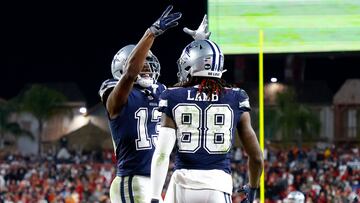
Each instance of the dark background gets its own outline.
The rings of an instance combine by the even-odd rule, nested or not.
[[[174,10],[184,13],[179,26],[168,31],[155,40],[152,50],[159,60],[162,68],[159,80],[167,85],[173,84],[176,80],[177,67],[176,62],[186,44],[190,43],[192,38],[182,32],[182,28],[186,26],[193,29],[197,28],[207,10],[206,0],[180,0],[176,1],[164,0],[138,1],[118,1],[114,2],[100,1],[93,2],[83,1],[13,2],[8,2],[1,7],[1,12],[0,76],[0,98],[9,99],[17,95],[24,86],[29,83],[75,82],[80,88],[88,102],[88,108],[100,101],[97,92],[103,80],[111,77],[110,66],[114,54],[122,47],[131,43],[135,44],[140,39],[144,32],[161,14],[168,4],[174,5]],[[324,80],[333,92],[335,93],[346,78],[360,78],[360,52],[337,52],[335,53],[317,53],[295,54],[296,57],[301,59],[305,65],[304,80]],[[264,55],[265,83],[272,77],[277,77],[280,81],[284,79],[284,70],[287,54]],[[258,55],[242,55],[246,69],[243,74],[244,82],[257,82]],[[224,75],[225,79],[234,82],[232,70],[236,56],[225,55],[225,67],[229,70]]]

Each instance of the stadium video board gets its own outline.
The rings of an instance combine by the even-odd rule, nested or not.
[[[212,33],[211,38],[221,46],[225,54],[259,53],[259,30],[262,29],[264,33],[264,53],[286,53],[309,52],[350,51],[360,51],[360,0],[208,0],[208,6],[209,28]]]

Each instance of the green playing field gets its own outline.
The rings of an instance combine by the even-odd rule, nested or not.
[[[264,30],[264,53],[310,52],[349,51],[360,50],[360,0],[208,0],[209,29],[212,32],[211,39],[218,43],[226,54],[255,53],[259,52],[259,29]]]

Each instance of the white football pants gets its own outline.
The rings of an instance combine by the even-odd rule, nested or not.
[[[174,183],[173,178],[171,178],[166,194],[165,198],[164,203],[232,203],[232,201],[231,197],[228,193],[220,192],[222,191],[203,189],[193,189],[185,188],[181,186]]]
[[[136,176],[128,176],[120,177],[116,176],[112,182],[111,184],[110,191],[110,199],[112,203],[149,203],[150,201],[150,177],[142,176],[134,175]]]

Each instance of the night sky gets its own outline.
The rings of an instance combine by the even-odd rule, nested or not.
[[[174,12],[181,11],[183,15],[179,26],[168,31],[155,40],[152,50],[159,60],[162,68],[159,80],[168,85],[173,84],[176,80],[177,67],[176,62],[186,44],[190,43],[192,38],[182,32],[182,27],[197,28],[207,10],[206,0],[184,0],[172,1],[168,0],[132,1],[119,0],[115,2],[101,1],[92,2],[84,1],[58,1],[36,2],[32,1],[22,2],[8,2],[2,9],[1,15],[0,74],[0,98],[9,99],[17,95],[24,85],[30,83],[73,82],[78,84],[86,99],[89,107],[99,102],[97,92],[103,80],[111,77],[110,66],[114,54],[122,47],[130,43],[135,44],[140,39],[144,32],[161,14],[168,4],[174,5]],[[296,55],[306,59],[305,80],[325,80],[332,90],[336,91],[346,78],[360,78],[360,52],[346,53],[299,54]],[[286,54],[265,55],[265,79],[275,76],[282,80]],[[247,72],[253,72],[246,81],[257,81],[257,55],[244,55],[247,64]],[[225,65],[229,71],[226,73],[228,78],[231,76],[232,56],[225,56]]]

